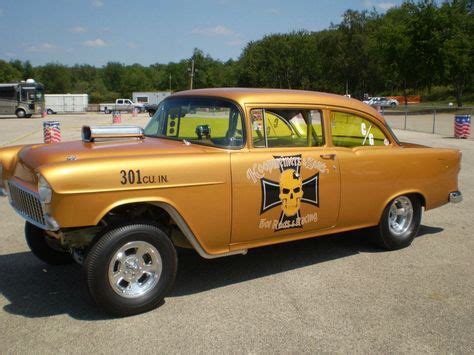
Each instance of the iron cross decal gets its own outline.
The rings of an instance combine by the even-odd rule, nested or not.
[[[302,224],[300,221],[300,209],[301,203],[307,203],[319,207],[319,172],[308,178],[302,181],[301,172],[301,155],[296,155],[292,156],[273,156],[279,163],[281,173],[279,183],[265,178],[261,178],[262,203],[260,214],[280,205],[282,211],[280,216],[278,225],[275,231],[292,228],[302,228]]]

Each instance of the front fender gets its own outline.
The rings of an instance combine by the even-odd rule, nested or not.
[[[41,166],[38,170],[45,178],[54,190],[49,212],[61,228],[96,226],[106,213],[123,204],[136,203],[157,203],[171,206],[182,218],[208,254],[220,254],[229,251],[231,224],[231,190],[230,159],[228,153],[212,154],[212,169],[210,169],[209,155],[203,154],[183,154],[178,157],[174,155],[155,157],[133,157],[106,159],[93,159],[80,161],[64,162]],[[140,170],[142,179],[146,176],[157,176],[155,183],[130,183],[130,176],[122,181],[122,170],[131,171],[135,173]]]
[[[15,167],[18,161],[18,154],[26,145],[17,145],[8,147],[0,148],[0,163],[3,167],[3,176],[0,177],[0,186],[3,186],[3,180],[6,180],[13,175]]]

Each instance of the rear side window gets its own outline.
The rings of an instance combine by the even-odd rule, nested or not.
[[[389,140],[378,126],[369,120],[350,113],[338,112],[331,112],[331,132],[333,144],[334,146],[351,148],[361,146],[382,146],[390,144]]]

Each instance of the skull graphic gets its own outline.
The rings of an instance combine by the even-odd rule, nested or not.
[[[301,199],[303,197],[302,180],[300,175],[293,169],[287,169],[282,172],[280,179],[280,192],[279,197],[282,203],[282,209],[284,214],[288,217],[296,215],[300,209]]]

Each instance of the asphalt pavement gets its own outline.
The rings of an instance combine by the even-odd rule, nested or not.
[[[464,196],[463,203],[447,205],[424,214],[420,234],[409,248],[385,253],[373,246],[364,230],[250,250],[246,256],[236,256],[206,261],[193,252],[181,253],[179,260],[179,270],[174,289],[158,309],[141,315],[120,319],[109,318],[88,300],[79,265],[53,267],[40,262],[29,252],[23,236],[24,221],[12,211],[5,198],[0,198],[0,341],[2,353],[168,353],[274,353],[328,352],[399,353],[474,353],[474,220],[474,142],[444,136],[396,130],[400,140],[433,146],[458,148],[463,152],[460,188]],[[42,141],[42,119],[2,119],[0,123],[0,146]],[[111,124],[111,115],[50,116],[60,121],[64,140],[79,139],[82,124]],[[145,114],[136,119],[124,114],[123,123],[144,125],[147,120]]]

